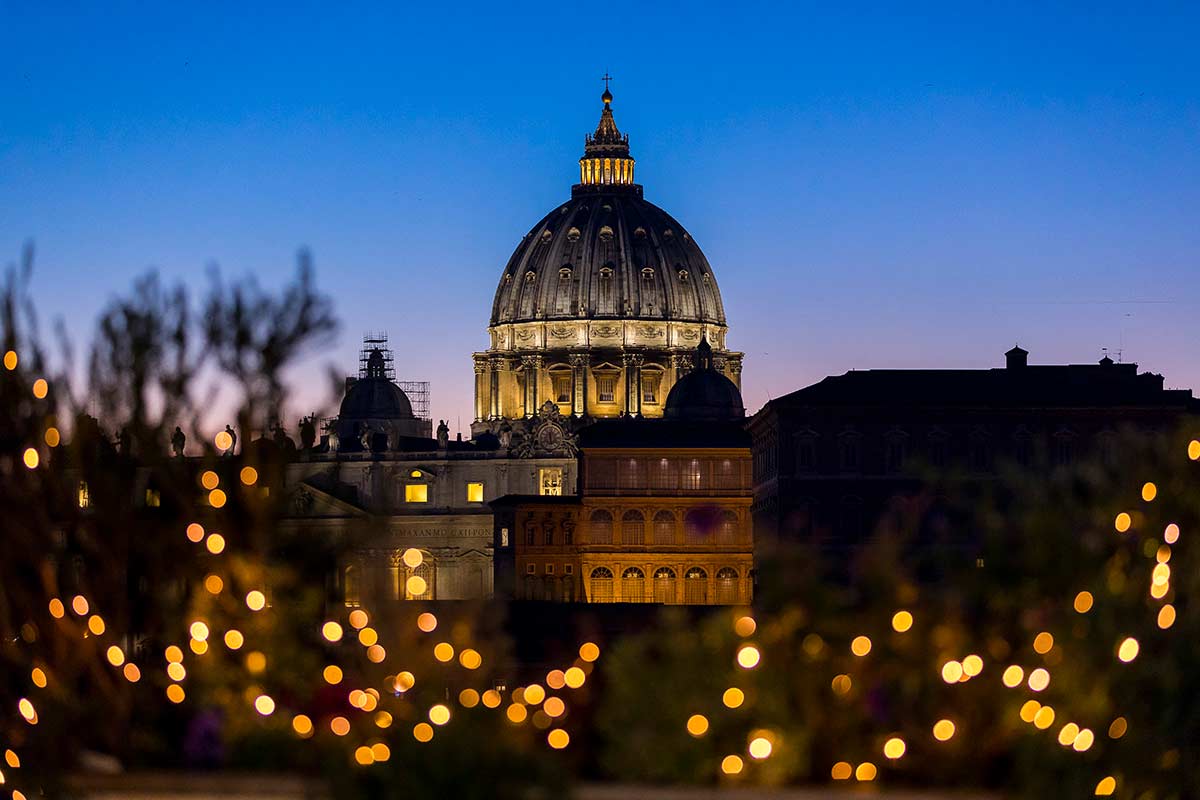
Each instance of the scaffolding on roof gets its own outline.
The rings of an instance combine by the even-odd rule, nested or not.
[[[398,385],[409,399],[415,418],[431,421],[430,410],[430,382],[416,380],[397,381],[394,364],[394,356],[389,344],[389,337],[387,331],[364,332],[360,358],[359,379],[366,378],[368,374],[368,364],[372,351],[379,350],[382,355],[384,363],[384,376]]]
[[[386,331],[364,333],[362,349],[360,351],[360,359],[359,378],[366,378],[368,374],[368,364],[372,351],[380,350],[384,360],[384,376],[389,380],[395,381],[395,375],[393,355],[388,343],[388,335]]]
[[[426,381],[398,381],[397,385],[402,389],[409,399],[415,418],[431,421],[430,410],[430,383]]]

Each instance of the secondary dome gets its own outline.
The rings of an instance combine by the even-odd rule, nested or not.
[[[706,340],[702,340],[696,351],[694,369],[679,379],[670,390],[666,400],[664,415],[665,419],[698,422],[716,422],[740,420],[746,415],[740,390],[730,379],[715,369],[712,350]]]
[[[406,394],[394,383],[386,377],[384,369],[384,358],[381,350],[375,348],[368,357],[366,376],[359,379],[349,386],[340,407],[339,418],[343,420],[410,419],[414,417],[411,404]]]
[[[678,221],[643,197],[642,187],[633,182],[634,160],[629,154],[628,135],[619,133],[612,115],[611,94],[606,91],[601,119],[596,131],[585,138],[585,152],[580,161],[580,183],[573,187],[571,200],[551,211],[526,234],[508,261],[495,295],[490,326],[553,319],[615,318],[677,321],[725,325],[725,315],[715,276],[701,249]]]

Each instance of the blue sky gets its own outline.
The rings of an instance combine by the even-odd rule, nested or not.
[[[312,410],[325,395],[324,362],[351,373],[363,330],[389,330],[402,374],[433,381],[434,416],[470,422],[471,351],[483,348],[492,294],[512,248],[531,224],[569,195],[584,134],[596,125],[603,71],[612,71],[617,122],[630,136],[646,196],[679,219],[705,249],[722,289],[734,346],[745,351],[747,407],[851,367],[994,367],[1015,341],[1030,349],[1033,362],[1095,361],[1106,346],[1166,377],[1169,386],[1200,387],[1200,47],[1200,5],[988,4],[806,6],[799,4],[448,4],[403,8],[293,3],[271,7],[18,4],[0,0],[0,262],[15,261],[28,238],[38,247],[35,295],[45,316],[63,315],[80,339],[105,301],[148,267],[202,289],[207,264],[277,287],[293,269],[296,249],[307,246],[344,322],[339,343],[295,373],[298,412]]]

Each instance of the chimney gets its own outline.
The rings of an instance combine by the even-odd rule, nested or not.
[[[1005,354],[1006,360],[1006,368],[1011,370],[1021,368],[1028,366],[1028,352],[1018,345],[1015,346]]]

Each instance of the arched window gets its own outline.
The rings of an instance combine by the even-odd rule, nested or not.
[[[356,607],[360,605],[361,600],[360,569],[355,565],[349,565],[344,568],[343,577],[343,594],[346,607]]]
[[[610,512],[601,509],[593,512],[590,518],[590,543],[595,544],[613,544],[613,517]]]
[[[725,510],[721,514],[717,530],[717,541],[721,544],[734,544],[737,538],[738,524],[738,519],[737,514],[729,510]]]
[[[682,478],[682,489],[689,490],[695,491],[704,488],[703,473],[702,462],[698,459],[690,459],[684,463]]]
[[[636,510],[625,511],[622,520],[622,545],[643,545],[645,541],[645,520],[643,514]]]
[[[655,571],[653,581],[654,603],[677,603],[676,592],[676,573],[670,567],[660,567]]]
[[[689,604],[706,604],[708,600],[707,587],[707,573],[701,567],[692,567],[685,572],[684,589],[684,603]]]
[[[709,541],[709,525],[708,515],[699,510],[694,509],[686,513],[684,520],[685,543],[692,545],[704,544]]]
[[[613,599],[613,574],[607,567],[597,567],[591,571],[589,591],[589,601],[595,603],[611,603]]]
[[[433,556],[427,552],[421,550],[422,562],[415,568],[408,569],[404,579],[404,598],[410,600],[435,600],[435,582],[436,570]]]
[[[674,544],[675,540],[675,533],[676,519],[672,511],[660,510],[655,515],[653,519],[653,540],[656,545],[667,545]]]
[[[733,605],[739,603],[738,578],[737,571],[729,567],[723,567],[716,573],[716,603],[722,605]]]
[[[625,602],[638,603],[646,601],[645,588],[645,574],[639,567],[630,567],[623,571],[621,589],[621,600]]]

